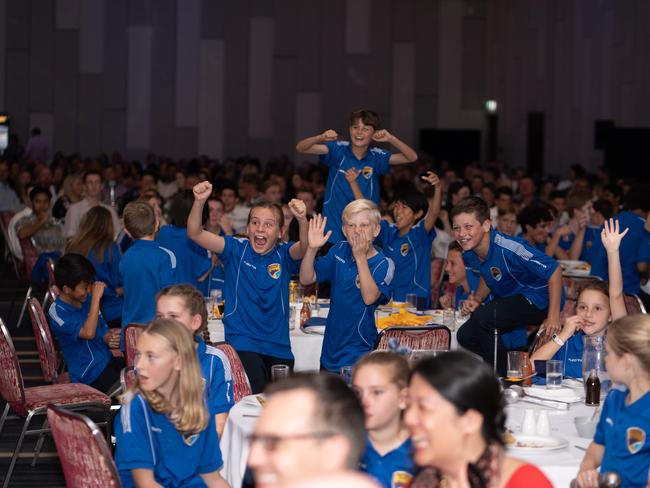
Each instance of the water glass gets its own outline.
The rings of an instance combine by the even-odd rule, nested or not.
[[[455,312],[453,309],[449,308],[444,310],[443,311],[443,325],[449,328],[452,332],[455,328]]]
[[[340,376],[346,383],[349,387],[352,383],[352,371],[353,367],[351,366],[344,366],[340,368]]]
[[[298,284],[295,286],[294,293],[294,302],[301,303],[303,302],[304,294],[304,288],[302,285]]]
[[[563,379],[563,362],[560,360],[546,360],[546,388],[552,389],[561,388]]]
[[[409,293],[405,295],[405,297],[407,305],[407,310],[410,312],[415,312],[417,309],[417,296],[418,295]]]
[[[271,378],[274,382],[281,379],[289,376],[290,370],[289,365],[280,364],[275,364],[277,365],[272,365],[271,370]]]
[[[524,370],[523,357],[522,353],[519,351],[507,351],[507,371],[506,380],[520,380],[524,376],[523,374]]]

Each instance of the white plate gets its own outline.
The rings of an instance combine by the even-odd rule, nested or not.
[[[557,260],[559,264],[568,267],[575,267],[579,265],[585,264],[589,264],[588,263],[587,261],[577,260]]]
[[[507,446],[508,451],[515,453],[532,453],[545,452],[563,449],[567,447],[569,443],[566,439],[558,437],[549,437],[533,436],[519,435],[515,434],[514,436],[516,440],[515,444]]]

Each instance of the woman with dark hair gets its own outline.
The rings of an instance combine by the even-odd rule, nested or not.
[[[506,456],[504,450],[505,415],[503,409],[503,400],[499,384],[490,367],[482,361],[464,352],[449,352],[433,358],[426,359],[418,363],[411,373],[409,388],[409,404],[405,416],[405,422],[410,431],[414,449],[414,460],[419,466],[427,468],[414,479],[411,488],[425,487],[518,488],[549,488],[553,485],[538,468],[523,461]]]

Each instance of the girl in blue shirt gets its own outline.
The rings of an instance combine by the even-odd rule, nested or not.
[[[403,357],[387,351],[376,351],[363,356],[353,368],[352,387],[359,397],[365,414],[365,425],[367,432],[367,445],[365,453],[361,460],[360,469],[372,476],[385,488],[408,486],[415,472],[415,465],[412,459],[413,451],[409,433],[402,421],[403,412],[406,407],[409,367],[407,360]]]
[[[224,488],[228,485],[218,472],[223,464],[213,417],[205,406],[203,381],[191,333],[178,321],[166,319],[157,319],[152,322],[138,339],[136,360],[137,380],[135,385],[123,395],[119,421],[115,423],[116,443],[115,459],[124,487],[160,485],[167,487],[215,487]]]
[[[203,297],[197,289],[190,285],[183,284],[166,287],[158,293],[156,301],[156,317],[176,320],[183,324],[195,337],[197,354],[205,384],[206,396],[208,408],[211,414],[215,416],[215,423],[219,436],[223,431],[228,413],[233,404],[232,377],[230,363],[226,355],[219,349],[208,344],[210,340],[207,324],[207,312]]]
[[[606,398],[593,441],[589,446],[581,463],[576,480],[581,488],[598,486],[598,466],[601,473],[614,470],[621,478],[623,487],[645,487],[648,479],[648,470],[650,462],[650,318],[646,313],[619,319],[610,325],[606,347],[607,352],[606,361],[607,370],[613,382],[624,387],[612,389]]]

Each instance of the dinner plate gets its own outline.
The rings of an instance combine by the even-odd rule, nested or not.
[[[553,451],[563,449],[567,447],[569,443],[567,439],[556,437],[545,437],[539,436],[519,435],[515,434],[514,437],[516,441],[514,444],[507,446],[508,451],[516,453],[535,453]]]

